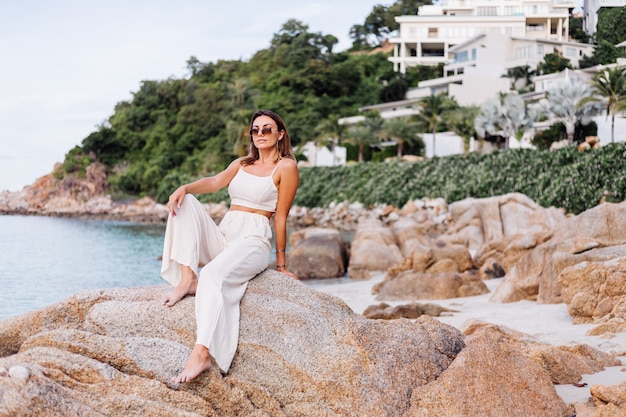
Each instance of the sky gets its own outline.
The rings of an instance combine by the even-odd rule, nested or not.
[[[316,1],[270,0],[263,2],[248,0],[211,1],[207,0],[54,0],[1,0],[0,5],[0,190],[18,191],[52,171],[55,163],[63,161],[65,154],[111,116],[118,102],[131,100],[143,80],[164,80],[170,77],[183,78],[189,76],[185,63],[193,55],[202,62],[215,62],[221,59],[240,59],[247,61],[259,50],[269,47],[272,38],[287,20],[296,19],[309,26],[309,31],[333,35],[340,40],[334,50],[338,52],[350,48],[349,30],[355,24],[362,24],[376,4],[389,5],[394,1],[368,0],[320,0]]]

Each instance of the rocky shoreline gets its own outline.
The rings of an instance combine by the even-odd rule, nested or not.
[[[489,302],[504,304],[520,301],[547,304],[565,304],[573,322],[590,325],[587,335],[608,339],[626,330],[626,203],[604,203],[573,217],[561,209],[541,207],[525,195],[514,193],[482,199],[468,199],[448,204],[442,200],[414,200],[399,208],[386,205],[367,207],[354,203],[337,203],[325,208],[292,208],[288,258],[289,269],[304,279],[338,276],[362,280],[384,275],[370,290],[377,303],[358,315],[338,298],[322,294],[269,268],[252,281],[242,303],[239,349],[231,373],[210,372],[185,387],[170,387],[166,380],[184,361],[193,342],[193,297],[186,298],[164,316],[159,300],[166,286],[83,292],[53,306],[0,322],[0,392],[5,400],[0,407],[0,414],[20,416],[36,411],[38,415],[116,415],[149,410],[150,415],[291,416],[475,416],[608,417],[626,415],[626,382],[619,385],[593,385],[589,402],[566,404],[555,392],[554,384],[576,384],[585,374],[620,365],[626,349],[603,351],[587,345],[553,346],[535,342],[530,336],[504,327],[476,320],[459,329],[430,318],[442,309],[415,302],[489,295]],[[145,222],[165,222],[167,209],[148,198],[126,203],[114,202],[97,183],[75,183],[70,187],[51,189],[58,181],[46,178],[18,193],[0,193],[0,213],[101,218]],[[207,204],[207,212],[219,222],[226,210],[225,204]],[[485,282],[495,279],[501,280],[491,293]],[[354,235],[348,243],[343,237],[346,232]],[[51,391],[55,397],[42,401]]]

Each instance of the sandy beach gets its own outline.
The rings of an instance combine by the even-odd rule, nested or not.
[[[565,304],[541,304],[531,301],[522,301],[511,303],[499,303],[489,302],[490,293],[478,296],[440,300],[415,300],[420,303],[429,303],[436,304],[454,311],[435,318],[462,331],[466,322],[475,319],[507,327],[528,334],[540,342],[556,346],[562,345],[569,346],[579,344],[586,344],[602,351],[619,356],[622,364],[626,364],[626,333],[618,333],[611,337],[589,336],[585,334],[594,324],[573,324]],[[310,287],[339,297],[355,312],[361,314],[368,306],[380,303],[371,292],[372,286],[385,278],[383,273],[366,280],[357,280],[345,278],[322,280],[306,283]],[[584,376],[580,382],[587,386],[579,387],[569,384],[556,386],[557,391],[566,403],[585,402],[591,397],[589,389],[593,384],[616,385],[626,380],[626,368],[619,366],[607,368],[601,372]],[[502,280],[501,278],[484,281],[490,291],[494,291]],[[409,304],[409,302],[386,302],[390,305]]]

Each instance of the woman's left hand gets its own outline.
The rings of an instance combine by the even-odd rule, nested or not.
[[[297,276],[291,272],[284,268],[281,268],[276,270],[278,271],[289,276],[294,279],[299,280],[298,276]]]

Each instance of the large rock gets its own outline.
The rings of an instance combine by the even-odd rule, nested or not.
[[[574,323],[601,323],[598,327],[590,332],[597,334],[599,329],[613,333],[626,331],[626,257],[620,257],[609,260],[598,262],[582,262],[570,267],[564,268],[558,277],[558,282],[562,289],[563,301],[567,304],[569,313],[572,317]]]
[[[490,332],[497,334],[500,339],[504,340],[518,351],[522,353],[530,360],[541,367],[546,373],[553,384],[571,384],[579,382],[585,374],[592,374],[603,370],[609,366],[617,366],[621,364],[620,360],[614,356],[586,345],[554,346],[538,341],[528,334],[517,331],[504,326],[499,326],[479,320],[473,319],[465,323],[463,333],[468,336],[488,328]]]
[[[386,280],[373,288],[373,293],[376,293],[376,300],[381,301],[410,301],[422,299],[427,299],[431,300],[473,296],[488,293],[489,290],[482,280],[480,280],[476,274],[468,272],[464,273],[445,272],[439,273],[423,273],[410,270],[406,270],[393,278],[394,279]]]
[[[346,272],[348,261],[348,257],[347,246],[339,231],[335,229],[325,228],[306,228],[291,233],[289,239],[291,248],[288,254],[288,262],[289,270],[301,279],[322,278],[330,278],[343,277]]]
[[[545,232],[551,230],[566,219],[563,209],[550,208],[546,209],[540,206],[531,199],[523,194],[517,193],[511,193],[503,195],[479,199],[468,198],[449,205],[449,228],[447,234],[451,240],[464,244],[472,252],[478,252],[483,245],[513,236]]]
[[[354,278],[368,278],[375,273],[385,271],[390,267],[402,260],[402,255],[391,230],[374,219],[359,225],[350,248],[350,256],[348,270],[349,277]]]
[[[163,307],[160,301],[167,286],[82,292],[57,305],[0,322],[0,372],[1,415],[21,416],[96,415],[208,416],[402,416],[409,410],[411,394],[415,389],[437,379],[464,346],[462,333],[425,316],[414,322],[405,319],[391,322],[369,320],[353,312],[339,299],[312,289],[275,271],[268,270],[251,281],[241,304],[240,341],[237,355],[228,374],[224,376],[216,368],[203,374],[193,383],[171,388],[167,381],[182,368],[195,340],[194,297],[187,297],[172,308]]]
[[[568,219],[555,227],[552,238],[538,246],[520,258],[489,299],[496,302],[512,302],[524,299],[533,300],[544,303],[562,303],[561,290],[557,277],[563,269],[581,262],[589,262],[602,261],[618,257],[626,256],[626,224],[623,220],[626,216],[626,203],[615,204],[605,203]]]
[[[530,335],[477,320],[472,320],[465,326],[466,346],[437,380],[416,389],[412,396],[412,407],[404,417],[472,416],[489,417],[552,417],[569,417],[573,415],[570,409],[557,394],[553,384],[575,383],[582,378],[582,374],[595,373],[607,366],[619,365],[620,361],[615,357],[585,345],[567,346],[551,346],[535,341]],[[605,398],[611,402],[622,406],[613,408],[623,412],[624,403],[619,396],[624,394],[623,384],[617,387],[592,387],[592,395],[599,400]],[[624,414],[594,414],[594,417],[609,416],[620,416]],[[492,373],[492,364],[497,364],[498,372]]]
[[[479,416],[484,417],[569,417],[571,414],[568,407],[558,395],[550,379],[541,367],[530,360],[497,332],[487,327],[476,331],[466,338],[467,347],[461,351],[454,361],[437,380],[415,389],[412,394],[411,409],[403,417]],[[491,371],[494,366],[498,367],[498,372]]]

